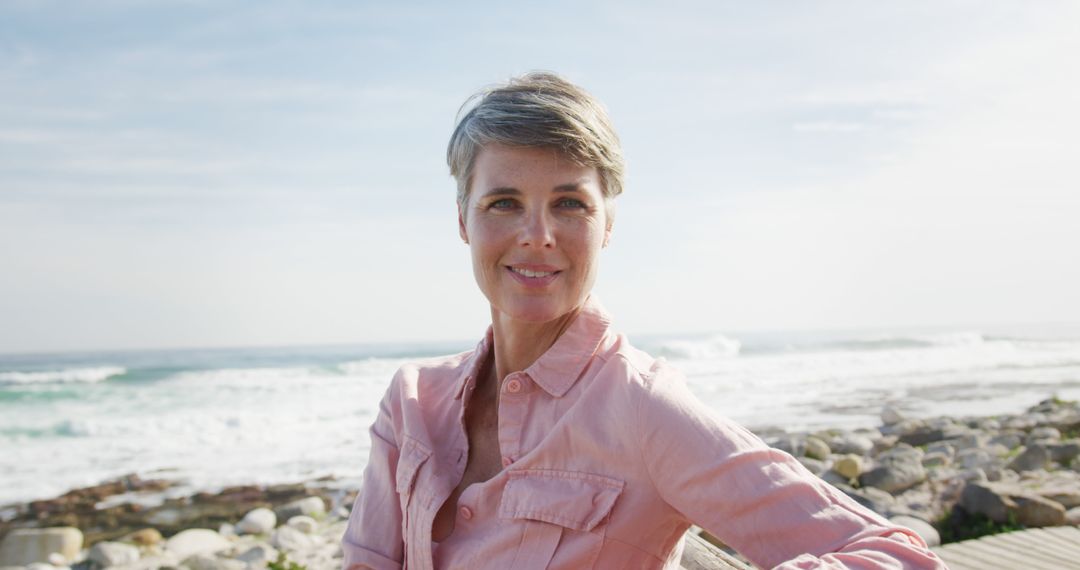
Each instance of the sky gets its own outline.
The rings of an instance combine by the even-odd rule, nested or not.
[[[457,232],[453,182],[445,165],[445,147],[460,105],[475,91],[533,69],[553,70],[584,86],[606,104],[624,145],[629,173],[595,291],[624,331],[653,334],[735,331],[1080,322],[1080,65],[1080,3],[1066,1],[752,2],[549,2],[529,7],[492,2],[96,1],[0,1],[0,352],[429,341],[479,338],[490,317]]]

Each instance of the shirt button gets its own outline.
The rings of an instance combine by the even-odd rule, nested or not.
[[[502,463],[503,467],[508,467],[514,461],[509,457],[503,457],[502,459]]]
[[[468,520],[472,518],[473,514],[472,510],[468,507],[464,506],[460,508],[460,514],[463,519]]]
[[[522,389],[522,385],[521,381],[515,378],[516,379],[511,379],[506,382],[506,391],[509,393],[519,393]]]

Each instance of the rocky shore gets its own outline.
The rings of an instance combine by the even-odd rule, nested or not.
[[[879,429],[829,430],[810,433],[762,432],[767,442],[796,456],[807,468],[872,510],[921,534],[931,545],[1020,528],[1080,524],[1080,405],[1051,398],[1018,415],[992,417],[911,419],[892,408],[884,408]],[[180,568],[194,570],[297,569],[297,565],[313,570],[336,569],[341,565],[340,541],[355,493],[337,487],[332,480],[265,487],[248,486],[155,501],[145,499],[169,494],[170,482],[142,479],[133,475],[93,487],[76,490],[54,499],[0,508],[0,570],[70,568],[74,570]]]

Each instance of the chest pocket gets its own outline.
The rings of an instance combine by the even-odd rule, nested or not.
[[[418,526],[411,521],[417,514],[419,501],[416,483],[417,475],[422,465],[429,459],[431,453],[430,448],[407,435],[401,448],[397,466],[396,479],[396,490],[400,501],[402,528],[402,535],[404,539],[406,559],[403,563],[403,568],[408,568],[408,559],[413,558],[411,550],[417,548],[419,541],[417,534]]]
[[[512,569],[517,570],[547,569],[560,547],[571,552],[576,568],[591,567],[603,542],[607,520],[624,485],[623,481],[604,476],[570,471],[539,469],[509,471],[509,480],[504,489],[499,509],[500,518],[517,520],[525,523],[524,532]]]

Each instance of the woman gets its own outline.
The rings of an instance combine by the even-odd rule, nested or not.
[[[746,430],[711,413],[688,392],[678,372],[635,348],[609,328],[609,316],[591,294],[600,255],[612,233],[614,197],[622,191],[623,163],[618,139],[601,105],[587,93],[551,73],[531,73],[481,95],[453,132],[448,151],[450,169],[458,184],[459,234],[470,247],[475,278],[491,307],[491,328],[473,351],[403,366],[394,377],[371,431],[372,451],[343,543],[346,568],[678,568],[683,535],[691,523],[701,525],[762,567],[944,567],[916,534],[886,522],[808,472],[791,456],[770,448]]]

